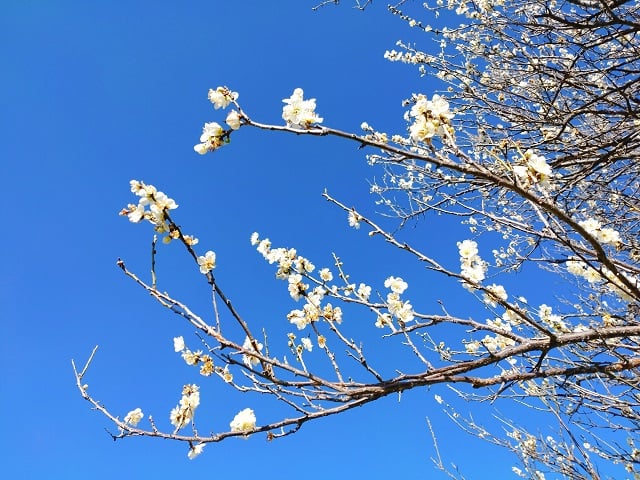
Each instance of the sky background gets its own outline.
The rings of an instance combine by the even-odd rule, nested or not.
[[[324,420],[308,423],[295,435],[268,444],[263,435],[208,445],[197,460],[187,460],[187,445],[137,437],[113,442],[103,429],[111,427],[107,419],[91,410],[75,388],[71,359],[82,365],[95,345],[101,345],[86,379],[91,393],[117,415],[139,407],[165,425],[184,383],[202,384],[200,420],[214,430],[225,431],[236,412],[261,402],[227,391],[215,377],[204,381],[173,352],[172,337],[183,335],[188,344],[195,345],[192,329],[158,306],[116,268],[116,258],[147,279],[152,231],[147,224],[134,225],[116,214],[135,199],[128,189],[131,178],[151,183],[177,201],[176,221],[200,239],[199,251],[214,250],[219,258],[215,276],[245,317],[256,325],[286,321],[286,313],[294,307],[283,283],[273,280],[273,271],[248,242],[253,230],[271,238],[275,246],[294,246],[319,267],[332,265],[331,252],[339,254],[355,281],[364,281],[381,290],[385,277],[398,274],[409,279],[413,303],[428,308],[439,299],[454,303],[459,314],[469,314],[465,290],[427,276],[411,259],[348,227],[345,214],[321,199],[324,188],[340,200],[369,214],[381,210],[368,192],[370,182],[382,173],[366,164],[364,153],[348,142],[241,129],[224,148],[203,158],[193,151],[204,122],[225,120],[207,100],[207,90],[224,84],[240,93],[239,102],[254,120],[281,124],[282,101],[298,86],[316,100],[326,125],[356,132],[365,120],[380,130],[404,132],[402,100],[416,91],[431,95],[438,84],[407,66],[388,63],[382,55],[398,41],[421,38],[377,2],[364,13],[354,10],[348,0],[313,13],[314,0],[276,1],[105,2],[5,0],[0,18],[0,50],[4,64],[0,82],[0,201],[4,226],[0,296],[2,302],[1,401],[4,478],[175,478],[179,475],[218,479],[240,474],[270,478],[299,475],[305,478],[445,478],[431,467],[432,441],[424,418],[432,420],[445,461],[455,461],[469,478],[501,478],[511,475],[512,457],[461,432],[443,416],[433,394],[450,395],[444,388],[415,391]],[[207,285],[178,244],[158,247],[158,285],[207,314]],[[457,262],[456,242],[467,237],[465,228],[444,222],[419,225],[401,233],[454,266]],[[372,330],[372,318],[361,316],[361,328]],[[386,367],[393,369],[397,360],[391,350]],[[259,423],[270,411],[255,408]],[[488,416],[490,411],[476,406],[476,416]]]

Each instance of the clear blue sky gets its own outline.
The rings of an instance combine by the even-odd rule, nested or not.
[[[170,1],[106,2],[4,0],[0,22],[0,48],[3,65],[0,81],[0,196],[3,224],[0,283],[2,350],[2,473],[7,478],[222,478],[234,476],[324,478],[440,478],[431,466],[432,446],[424,417],[433,418],[445,457],[460,464],[469,478],[502,478],[510,475],[511,459],[464,434],[446,421],[432,397],[437,390],[406,393],[401,402],[391,398],[337,417],[305,425],[296,435],[267,444],[263,436],[208,445],[201,457],[189,462],[186,445],[149,439],[126,439],[114,443],[104,431],[110,423],[81,399],[74,385],[70,359],[82,363],[96,344],[101,346],[87,379],[92,393],[118,415],[138,406],[165,422],[184,382],[207,384],[172,351],[172,337],[180,335],[195,344],[190,328],[160,308],[121,274],[115,263],[120,256],[140,275],[148,274],[151,231],[147,225],[132,225],[116,213],[133,199],[127,182],[135,178],[155,185],[178,201],[177,222],[200,238],[200,248],[216,250],[219,264],[215,275],[246,316],[255,322],[282,321],[292,307],[284,285],[272,280],[273,271],[249,245],[249,236],[255,229],[279,245],[295,246],[319,266],[331,266],[331,251],[337,252],[360,280],[381,285],[387,275],[416,276],[420,269],[404,256],[391,252],[347,226],[344,213],[328,205],[320,196],[324,188],[347,204],[375,212],[367,181],[381,175],[366,164],[363,153],[347,142],[241,130],[227,147],[203,158],[192,151],[204,122],[225,119],[206,99],[207,89],[224,84],[239,92],[241,105],[257,120],[280,124],[281,102],[297,86],[319,101],[317,110],[327,125],[356,132],[364,119],[381,130],[403,129],[401,100],[414,92],[432,93],[435,83],[409,67],[387,63],[382,54],[399,40],[418,38],[377,2],[365,13],[353,10],[348,0],[312,13],[313,0],[266,1]],[[177,246],[161,247],[158,270],[161,287],[205,309],[206,286]],[[235,413],[254,401],[203,386],[202,400],[214,428],[223,429]],[[449,232],[423,225],[418,234],[424,248],[448,248],[448,257],[456,262],[455,241],[464,238],[463,230]],[[455,299],[424,279],[425,305],[439,298]]]

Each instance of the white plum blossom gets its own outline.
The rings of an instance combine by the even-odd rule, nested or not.
[[[129,210],[127,214],[129,221],[133,223],[138,223],[144,218],[145,210],[144,205],[140,204],[136,205],[130,204],[129,206]]]
[[[184,340],[182,336],[178,336],[180,337],[174,337],[173,341],[174,343],[174,351],[176,352],[180,352],[184,350],[185,349],[185,345]]]
[[[240,128],[241,124],[240,116],[238,112],[234,110],[232,110],[227,116],[225,122],[231,129],[236,130]]]
[[[435,93],[430,101],[426,96],[420,94],[415,96],[415,102],[411,109],[406,115],[407,120],[413,117],[413,122],[409,129],[411,139],[416,142],[421,141],[430,141],[431,138],[437,135],[443,136],[447,134],[451,135],[453,131],[450,124],[451,119],[454,117],[454,113],[449,110],[449,104],[444,98]]]
[[[313,348],[313,344],[309,338],[305,337],[301,339],[301,341],[303,348],[310,352],[311,352]]]
[[[252,409],[246,408],[238,413],[230,423],[230,427],[232,432],[250,432],[255,429],[256,425],[256,417]]]
[[[389,313],[379,314],[376,320],[375,326],[378,328],[384,328],[386,324],[387,325],[392,325],[391,315]]]
[[[257,246],[260,241],[258,232],[253,232],[250,238],[251,245],[255,246],[256,244]]]
[[[503,286],[494,284],[487,286],[487,291],[484,295],[484,302],[492,307],[497,307],[497,300],[505,301],[508,297],[507,293]]]
[[[360,228],[360,222],[363,218],[354,211],[350,211],[348,214],[348,222],[349,226],[353,228],[358,229]]]
[[[282,100],[286,104],[283,108],[282,118],[286,121],[287,125],[295,128],[308,129],[314,124],[320,123],[324,120],[315,113],[315,99],[303,100],[303,90],[300,88],[296,88],[290,98]]]
[[[198,256],[197,261],[201,273],[206,274],[215,268],[216,264],[216,254],[212,251],[207,251],[204,256]]]
[[[329,282],[333,279],[333,275],[331,271],[327,268],[324,268],[319,271],[319,275],[321,279],[325,282]]]
[[[251,367],[256,365],[260,363],[259,359],[254,356],[247,354],[243,354],[243,362],[246,366]],[[244,341],[242,348],[245,350],[252,352],[256,352],[256,351],[252,343],[250,338],[247,336]],[[263,345],[256,342],[259,353],[263,349]]]
[[[526,187],[536,184],[547,185],[547,181],[552,175],[552,169],[547,163],[545,157],[535,154],[533,150],[529,149],[523,154],[524,164],[522,165],[514,165],[512,168],[518,180]]]
[[[169,243],[172,239],[177,238],[178,230],[171,231],[170,225],[167,221],[167,212],[178,207],[175,201],[162,192],[157,190],[153,185],[147,185],[143,182],[135,180],[130,180],[131,191],[139,197],[138,205],[130,204],[125,208],[120,211],[120,215],[127,216],[129,220],[134,223],[138,223],[143,220],[147,220],[154,226],[154,230],[158,233],[167,233],[166,237],[162,238],[164,243]]]
[[[470,240],[466,240],[457,243],[459,249],[459,253],[461,258],[468,259],[473,257],[478,254],[477,242]]]
[[[298,330],[302,330],[310,323],[307,318],[304,311],[296,309],[290,312],[287,316],[288,320],[298,328]]]
[[[601,223],[595,219],[591,218],[588,218],[577,223],[588,233],[599,241],[605,244],[615,245],[619,244],[621,240],[618,232],[612,228],[602,227]]]
[[[385,280],[384,285],[386,288],[390,288],[393,293],[401,294],[408,288],[408,284],[399,277],[390,276]]]
[[[205,123],[200,139],[201,143],[194,145],[194,150],[198,153],[202,155],[206,154],[208,152],[213,151],[223,145],[223,141],[224,129],[216,122],[211,122],[209,123]]]
[[[361,299],[365,301],[368,301],[371,293],[371,287],[363,283],[360,283],[360,284],[357,291],[356,290],[356,295]]]
[[[134,427],[136,427],[140,421],[144,416],[143,411],[139,408],[137,408],[133,410],[129,412],[128,412],[124,419],[124,422]]]
[[[457,243],[460,255],[461,269],[461,276],[473,283],[479,283],[483,281],[485,277],[485,272],[487,267],[485,262],[479,257],[478,253],[477,242],[469,240],[465,240]],[[463,286],[468,289],[473,289],[472,284],[463,281]]]
[[[559,315],[552,313],[552,307],[545,304],[541,304],[538,311],[540,319],[552,329],[558,332],[568,332],[570,331],[566,324],[562,319],[563,318]]]
[[[199,391],[199,386],[192,384],[183,386],[182,397],[179,404],[170,412],[170,422],[178,429],[184,427],[187,423],[193,419],[194,413],[200,402]]]
[[[238,98],[239,94],[231,91],[226,87],[219,86],[214,90],[210,89],[208,93],[208,98],[214,106],[216,110],[221,108],[223,109],[227,107],[230,103]]]
[[[191,460],[201,454],[206,444],[204,443],[199,443],[199,444],[192,446],[189,450],[188,454],[188,458]]]

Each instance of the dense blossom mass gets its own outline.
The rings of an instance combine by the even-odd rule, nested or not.
[[[511,471],[523,478],[600,478],[600,461],[630,477],[639,477],[638,413],[640,354],[640,244],[639,240],[640,144],[638,110],[640,58],[640,11],[636,2],[584,2],[436,0],[422,4],[402,1],[388,9],[415,32],[435,38],[436,48],[425,54],[416,45],[400,42],[384,57],[415,65],[421,75],[431,75],[430,92],[414,94],[402,102],[405,113],[387,133],[362,120],[357,134],[322,125],[315,99],[306,99],[300,87],[282,102],[283,125],[258,124],[238,102],[239,95],[224,86],[209,90],[208,98],[221,118],[204,124],[196,153],[212,152],[241,136],[240,129],[253,128],[299,137],[334,137],[366,149],[368,164],[377,169],[370,188],[376,207],[346,205],[325,192],[322,196],[343,213],[342,226],[371,244],[364,249],[374,276],[370,282],[337,253],[313,261],[298,248],[277,246],[253,232],[249,242],[271,266],[282,287],[280,309],[269,313],[257,305],[245,310],[214,272],[218,259],[213,250],[194,248],[199,242],[172,219],[177,203],[155,187],[133,179],[129,187],[138,200],[119,212],[133,223],[150,223],[153,228],[151,282],[132,274],[120,260],[120,268],[158,302],[197,329],[198,347],[190,349],[182,336],[173,338],[173,348],[183,363],[224,388],[248,395],[268,396],[283,406],[282,416],[259,426],[251,407],[238,412],[223,433],[196,427],[195,412],[200,403],[200,388],[186,383],[178,404],[163,421],[173,425],[173,433],[161,433],[150,414],[148,432],[137,427],[145,416],[139,407],[123,417],[107,414],[119,427],[117,438],[134,435],[157,436],[188,442],[190,460],[201,454],[206,443],[265,431],[268,440],[295,433],[305,422],[341,412],[411,388],[439,388],[444,384],[464,400],[491,401],[508,400],[526,412],[551,413],[553,436],[526,429],[520,417],[502,418],[496,431],[457,411],[445,399],[447,389],[440,390],[435,402],[464,430],[513,451],[520,462]],[[156,234],[166,243],[183,244],[195,276],[209,292],[207,315],[202,316],[165,290],[156,270]],[[397,271],[402,263],[374,249],[385,245],[418,262],[420,270]],[[82,396],[103,413],[107,410],[88,395],[83,372],[75,373]],[[332,231],[317,227],[309,235],[332,239]],[[458,25],[427,25],[426,20],[453,22],[460,16]],[[249,288],[251,302],[260,301],[253,288]],[[227,420],[208,418],[226,428]],[[382,209],[382,221],[372,212]],[[260,286],[259,272],[252,282]]]

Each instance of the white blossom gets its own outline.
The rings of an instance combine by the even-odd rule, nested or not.
[[[139,408],[137,408],[133,410],[129,412],[128,412],[124,419],[124,422],[134,427],[138,426],[137,425],[144,416],[143,411]]]
[[[201,454],[206,444],[204,443],[200,443],[196,445],[195,445],[189,449],[188,456],[189,459],[191,460]]]
[[[301,339],[301,341],[303,348],[310,352],[312,351],[313,347],[313,345],[310,339],[305,337]]]
[[[237,92],[232,92],[226,87],[219,86],[214,90],[210,89],[208,93],[208,97],[215,109],[226,108],[231,102],[236,100],[239,96]]]
[[[255,366],[260,363],[259,359],[249,354],[243,354],[243,363],[249,367]],[[245,350],[252,352],[256,352],[256,351],[251,341],[251,339],[247,336],[244,341],[242,348]],[[263,348],[263,344],[256,342],[259,353]]]
[[[252,409],[246,408],[238,413],[230,423],[230,427],[232,432],[250,432],[255,429],[256,425],[256,417]]]
[[[390,276],[385,280],[384,285],[386,288],[390,288],[393,293],[401,294],[408,288],[408,284],[399,277]]]
[[[182,336],[178,336],[180,337],[174,337],[173,341],[174,343],[174,351],[176,352],[180,352],[184,350],[185,349],[185,345],[184,340]]]
[[[303,90],[300,88],[296,88],[290,98],[282,100],[286,104],[283,108],[282,118],[286,121],[287,125],[295,128],[308,129],[314,124],[320,123],[324,120],[315,113],[315,99],[303,100]]]
[[[197,262],[199,266],[200,272],[205,275],[215,268],[216,264],[216,254],[212,251],[207,251],[205,255],[197,257]]]
[[[232,110],[227,116],[225,122],[228,126],[234,130],[240,129],[241,123],[240,117],[238,112],[234,110]]]

